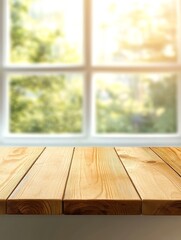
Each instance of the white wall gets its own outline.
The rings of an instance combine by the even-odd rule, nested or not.
[[[181,240],[181,217],[174,217],[168,216],[164,217],[144,216],[0,216],[0,240],[65,240],[115,240]]]

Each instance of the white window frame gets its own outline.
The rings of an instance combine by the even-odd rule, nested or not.
[[[5,58],[5,43],[8,41],[7,36],[8,23],[7,18],[8,9],[7,2],[9,0],[0,0],[0,145],[56,145],[93,146],[98,145],[111,146],[115,145],[130,146],[154,146],[179,146],[181,143],[181,0],[177,0],[178,4],[177,8],[179,13],[178,25],[178,38],[179,60],[177,64],[153,64],[130,66],[132,65],[112,66],[94,66],[91,61],[92,37],[92,0],[84,0],[84,65],[74,66],[48,65],[11,65],[6,63]],[[174,72],[178,73],[177,101],[178,131],[176,134],[96,134],[93,132],[95,123],[95,103],[93,99],[93,91],[94,85],[92,77],[94,73],[100,73],[108,72],[127,73],[148,72]],[[69,134],[63,135],[53,134],[55,135],[41,134],[10,134],[6,131],[8,119],[8,98],[7,94],[8,84],[8,74],[13,73],[31,73],[35,74],[35,72],[40,73],[44,72],[48,73],[73,72],[78,72],[83,73],[85,77],[84,82],[84,103],[83,109],[84,115],[83,134],[71,135]]]

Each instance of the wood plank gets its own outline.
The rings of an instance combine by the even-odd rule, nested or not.
[[[181,180],[180,176],[155,154],[151,149],[147,148],[140,148],[136,147],[130,148],[126,148],[116,147],[116,150],[128,173],[139,193],[143,201],[142,209],[142,213],[146,215],[181,215]]]
[[[100,148],[92,147],[82,148],[78,147],[75,150],[64,198],[64,214],[84,214],[88,215],[97,214],[111,214],[115,215],[122,214],[132,214],[132,215],[141,213],[141,201],[125,170],[124,169],[114,149],[112,148]]]
[[[181,176],[181,148],[177,147],[152,147],[151,149],[159,156],[168,164]]]
[[[7,210],[8,214],[30,214],[53,215],[57,215],[62,213],[62,200],[64,192],[66,182],[72,157],[74,148],[58,147],[48,147],[43,153],[28,173],[14,191],[9,198],[7,202]]]
[[[0,214],[5,214],[6,212],[6,200],[11,193],[35,161],[45,148],[41,147],[0,147]]]

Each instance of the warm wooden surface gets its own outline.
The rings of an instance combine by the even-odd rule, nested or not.
[[[168,214],[174,215],[181,214],[181,179],[179,175],[174,171],[159,157],[149,148],[121,148],[117,147],[116,150],[128,173],[140,195],[143,201],[142,208],[142,214],[150,214],[157,215]]]
[[[66,188],[64,200],[64,213],[67,214],[137,214],[141,214],[141,201],[125,170],[124,169],[116,153],[113,148],[103,148],[89,147],[87,148],[76,148],[74,154],[73,161],[69,176],[68,182]]]
[[[58,147],[0,147],[0,214],[61,214],[115,214],[172,215],[181,215],[181,148],[138,148],[131,147],[129,148],[121,147],[111,148],[89,147],[85,148],[79,147],[74,148]]]
[[[15,190],[8,199],[7,204],[7,214],[44,214],[48,215],[55,214],[62,214],[62,200],[66,183],[71,160],[73,153],[73,148],[69,148],[49,147],[43,153]]]
[[[6,201],[8,197],[29,169],[39,156],[42,152],[45,149],[42,147],[0,147],[0,214],[4,214],[6,211]]]
[[[151,148],[151,149],[167,163],[181,176],[181,148],[166,147],[162,148],[155,147]]]

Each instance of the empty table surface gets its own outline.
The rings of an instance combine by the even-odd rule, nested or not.
[[[62,214],[91,215],[165,215],[181,215],[181,148],[175,147],[158,148],[154,147],[75,147],[0,147],[0,214],[5,214],[58,215]]]

